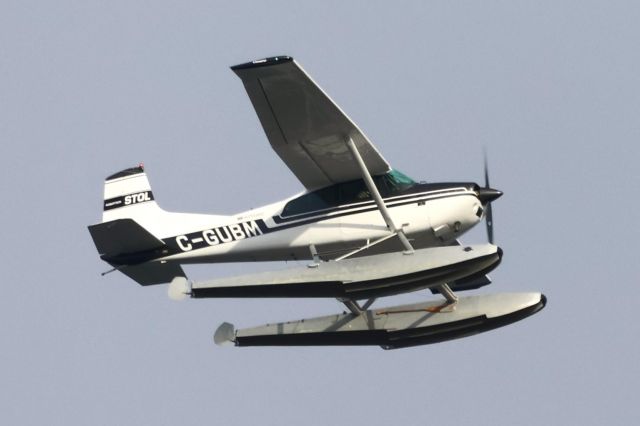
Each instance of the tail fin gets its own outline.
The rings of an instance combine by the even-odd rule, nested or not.
[[[139,223],[144,223],[149,217],[162,211],[155,201],[149,181],[142,165],[123,170],[106,178],[104,188],[104,199],[103,222],[106,222],[124,218],[130,218],[135,220]]]
[[[175,276],[184,277],[184,273],[177,260],[166,260],[169,250],[163,241],[164,238],[191,232],[198,229],[206,229],[217,223],[228,223],[230,216],[169,212],[161,209],[155,201],[147,176],[142,165],[123,170],[106,178],[104,186],[104,206],[102,223],[88,227],[102,259],[142,285],[170,282]]]
[[[156,203],[147,177],[142,165],[123,170],[106,178],[104,188],[104,205],[102,223],[89,226],[89,230],[102,259],[114,266],[123,273],[142,285],[156,284],[169,282],[176,276],[186,276],[179,264],[171,262],[158,262],[153,260],[163,256],[166,247],[164,242],[154,235],[145,227],[155,222],[163,215],[167,214]]]

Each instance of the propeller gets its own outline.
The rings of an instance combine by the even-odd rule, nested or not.
[[[485,150],[484,155],[484,187],[478,190],[478,196],[485,210],[485,217],[487,233],[489,243],[494,244],[493,218],[491,202],[503,195],[502,191],[497,190],[490,187],[488,164],[487,155]]]

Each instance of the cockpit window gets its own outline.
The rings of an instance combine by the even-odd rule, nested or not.
[[[283,209],[282,216],[290,216],[322,210],[342,205],[346,205],[371,200],[371,195],[364,181],[360,179],[330,186],[305,194],[287,203]],[[416,184],[413,180],[395,169],[385,174],[373,177],[375,183],[382,197],[391,197],[405,192]]]

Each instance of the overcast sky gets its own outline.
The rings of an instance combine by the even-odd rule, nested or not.
[[[0,6],[0,162],[2,205],[2,296],[0,300],[0,417],[2,424],[107,425],[394,424],[633,424],[640,420],[638,393],[640,383],[638,230],[640,177],[640,7],[637,2],[449,2],[261,2],[75,1],[37,2],[4,0]],[[479,292],[544,291],[548,306],[532,318],[485,334],[446,343],[393,351],[376,348],[220,348],[211,341],[214,330],[224,320],[241,327],[339,312],[344,309],[333,300],[168,300],[165,286],[142,288],[121,274],[99,275],[109,267],[100,261],[85,226],[101,221],[103,177],[144,161],[157,201],[167,210],[229,214],[276,201],[303,189],[272,151],[243,88],[228,66],[282,53],[295,57],[363,130],[394,167],[421,181],[482,180],[482,147],[489,150],[492,184],[506,193],[494,206],[496,241],[506,252],[500,268],[491,275],[495,283]],[[220,264],[187,269],[192,278],[211,278],[273,266]],[[476,229],[463,241],[484,242],[484,233]],[[433,297],[421,291],[400,299],[418,301]]]

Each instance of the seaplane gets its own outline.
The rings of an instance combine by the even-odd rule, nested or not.
[[[303,192],[281,201],[231,215],[196,214],[165,211],[158,206],[143,165],[127,168],[105,178],[102,222],[88,227],[101,259],[112,266],[108,272],[119,271],[143,286],[167,283],[170,298],[333,298],[344,306],[342,313],[240,329],[225,321],[214,333],[215,343],[239,346],[288,346],[373,345],[393,349],[435,343],[473,335],[519,321],[542,310],[547,300],[540,292],[488,294],[458,296],[460,292],[478,289],[491,283],[487,274],[500,264],[504,252],[494,244],[492,204],[503,192],[490,187],[486,155],[483,187],[473,182],[426,183],[414,180],[392,167],[364,133],[290,56],[276,56],[230,67],[242,82],[272,148],[305,188]],[[298,261],[294,267],[236,276],[197,281],[188,279],[182,265],[229,262],[293,261]],[[428,290],[436,299],[407,305],[373,308],[373,304],[383,297]],[[462,244],[460,237],[484,219],[489,243],[470,245]]]

